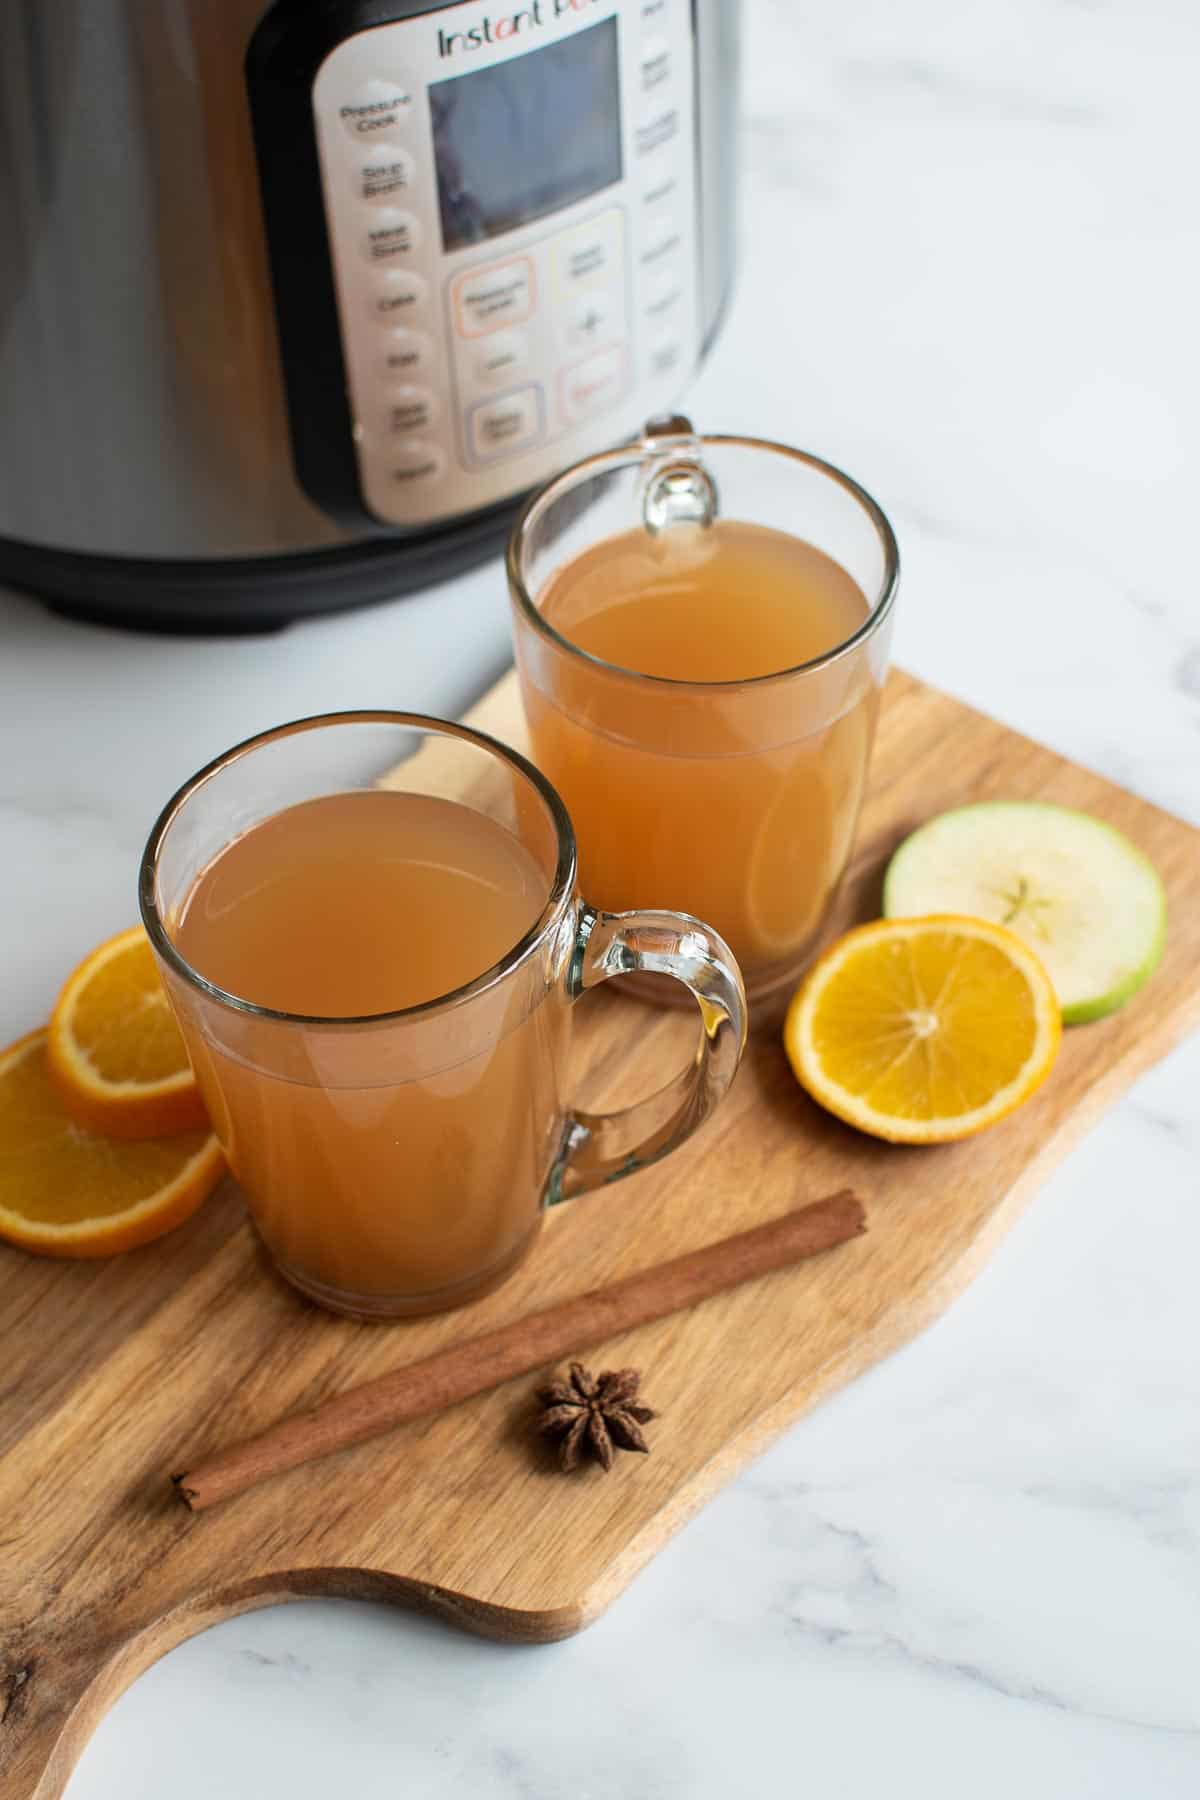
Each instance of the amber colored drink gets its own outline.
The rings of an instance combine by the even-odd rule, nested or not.
[[[491,1042],[467,1055],[453,1008],[432,1022],[349,1031],[328,1023],[423,1006],[474,980],[506,956],[536,921],[547,900],[547,881],[528,850],[505,827],[460,803],[426,794],[363,789],[292,804],[235,839],[200,873],[170,933],[190,966],[213,984],[260,1007],[308,1018],[298,1026],[243,1014],[224,1045],[182,1021],[213,1118],[261,1233],[280,1266],[310,1292],[362,1296],[405,1294],[438,1306],[499,1281],[532,1241],[564,1117],[555,1077],[564,1007],[552,994],[529,1007],[514,992],[499,1006]]]
[[[586,656],[554,653],[519,631],[523,691],[535,758],[563,796],[578,833],[582,881],[596,903],[612,910],[661,904],[711,921],[733,946],[752,992],[770,985],[776,971],[793,969],[815,934],[846,863],[861,801],[877,711],[879,676],[860,659],[839,659],[801,676],[770,680],[846,643],[868,618],[867,599],[848,573],[814,545],[768,527],[719,519],[712,526],[675,525],[656,537],[639,528],[599,542],[559,570],[536,599],[545,622]]]

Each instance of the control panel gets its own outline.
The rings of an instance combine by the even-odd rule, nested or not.
[[[508,11],[471,2],[364,29],[334,45],[316,71],[311,99],[358,487],[368,513],[387,525],[417,525],[483,508],[542,480],[575,458],[635,433],[647,417],[672,407],[700,352],[692,27],[687,0],[530,0]]]

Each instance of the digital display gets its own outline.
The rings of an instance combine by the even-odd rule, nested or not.
[[[622,179],[617,21],[615,16],[543,48],[429,87],[443,244],[446,253],[484,241],[562,209]]]

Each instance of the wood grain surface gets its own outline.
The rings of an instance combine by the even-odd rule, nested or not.
[[[1050,1168],[1119,1092],[1200,1018],[1200,832],[899,673],[888,688],[858,849],[831,931],[878,911],[881,868],[897,841],[930,813],[973,798],[1038,797],[1088,809],[1123,828],[1156,861],[1171,894],[1166,961],[1151,984],[1115,1017],[1068,1032],[1056,1071],[1032,1103],[982,1138],[948,1148],[893,1149],[860,1137],[812,1107],[791,1079],[771,1021],[761,1021],[729,1100],[697,1141],[662,1165],[550,1215],[535,1253],[503,1289],[456,1315],[380,1327],[337,1319],[311,1308],[267,1271],[230,1183],[189,1224],[158,1244],[105,1263],[53,1263],[0,1247],[0,1787],[4,1800],[57,1796],[97,1719],[146,1664],[208,1624],[258,1605],[309,1595],[352,1595],[415,1605],[499,1640],[534,1641],[564,1637],[590,1622],[709,1495],[805,1410],[918,1332],[964,1288]],[[641,1366],[655,1420],[652,1454],[566,1478],[529,1432],[532,1382],[522,1381],[276,1480],[210,1513],[190,1516],[172,1497],[166,1476],[196,1456],[458,1337],[705,1243],[848,1184],[868,1205],[868,1237],[625,1336],[592,1363]],[[609,988],[580,1004],[578,1094],[587,1104],[621,1104],[690,1052],[696,1024],[683,1012],[658,1012]],[[520,709],[510,677],[473,716],[488,730],[520,742]]]

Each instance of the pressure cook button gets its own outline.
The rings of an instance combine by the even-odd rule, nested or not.
[[[453,291],[458,329],[462,336],[476,337],[505,325],[521,323],[531,315],[534,302],[534,274],[532,258],[520,256],[506,262],[468,271],[456,278]]]
[[[437,480],[445,470],[446,458],[436,445],[416,440],[390,450],[386,464],[389,477],[397,487],[419,486]]]
[[[678,110],[672,108],[654,108],[643,115],[637,126],[637,150],[639,155],[648,155],[673,139],[678,135],[680,123]]]
[[[426,333],[405,329],[397,329],[389,333],[380,361],[380,372],[385,380],[401,381],[428,370],[432,362],[432,342]]]
[[[650,91],[669,79],[671,72],[671,59],[669,46],[666,39],[654,35],[646,38],[640,49],[640,66],[643,91]]]
[[[626,384],[626,358],[624,348],[618,345],[600,351],[563,373],[561,391],[564,415],[571,422],[599,413],[614,403],[624,391]]]
[[[408,260],[419,246],[421,237],[419,222],[411,214],[392,208],[384,208],[377,213],[362,240],[364,254],[369,262],[376,264],[402,263]]]
[[[400,386],[392,391],[383,414],[384,427],[392,436],[403,436],[415,431],[426,429],[434,422],[437,409],[435,397],[428,389],[416,386]]]
[[[406,271],[391,270],[380,276],[370,302],[371,314],[375,321],[390,325],[399,325],[420,314],[428,292],[426,281],[417,274]]]
[[[496,332],[487,337],[475,356],[474,368],[478,379],[490,385],[501,385],[513,379],[529,360],[529,342],[524,332],[512,330]]]
[[[483,460],[515,453],[528,447],[536,441],[541,431],[540,388],[533,384],[476,406],[469,416],[469,432],[472,451],[477,458]]]
[[[338,116],[349,135],[356,141],[361,142],[377,138],[405,123],[412,110],[412,92],[406,83],[378,78],[367,81],[338,107]]]
[[[406,151],[393,144],[381,143],[373,146],[370,152],[361,159],[358,165],[359,192],[362,200],[374,204],[385,203],[412,187],[415,167],[413,157]]]

